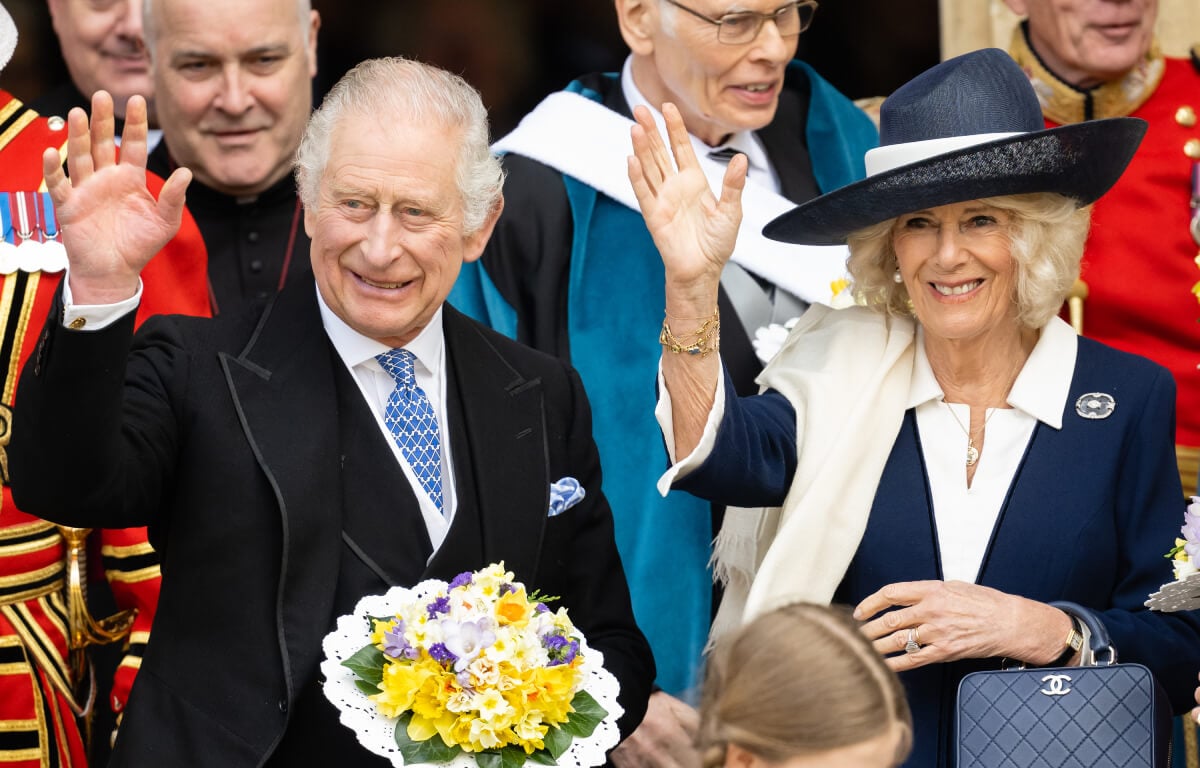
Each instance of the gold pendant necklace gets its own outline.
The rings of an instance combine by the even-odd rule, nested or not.
[[[970,432],[963,424],[948,402],[944,400],[942,402],[946,405],[953,419],[967,437],[966,466],[971,467],[975,465],[979,458],[980,453],[975,445],[973,436]],[[986,425],[997,409],[991,407],[987,412],[984,423],[984,428],[986,431]]]

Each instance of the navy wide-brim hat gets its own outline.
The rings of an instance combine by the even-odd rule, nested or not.
[[[802,204],[769,222],[762,233],[773,240],[814,245],[840,245],[851,232],[913,211],[980,198],[1042,192],[1058,193],[1075,199],[1081,207],[1095,201],[1117,181],[1134,154],[1147,128],[1145,121],[1134,118],[1111,118],[1046,129],[1038,100],[1025,74],[1006,52],[995,48],[975,51],[938,64],[905,84],[884,101],[880,113],[880,147],[866,152],[867,177]]]

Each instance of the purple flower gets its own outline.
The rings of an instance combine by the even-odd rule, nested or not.
[[[547,666],[554,666],[571,663],[579,653],[579,641],[560,634],[548,634],[542,638],[542,643],[547,652],[550,660]]]
[[[539,602],[535,604],[534,609],[535,613],[545,613],[549,611],[549,608],[543,603]]]
[[[456,657],[455,670],[462,671],[486,648],[492,645],[496,638],[487,618],[482,618],[477,621],[465,621],[460,623],[444,619],[441,623],[446,648]]]
[[[405,631],[405,624],[404,620],[398,620],[395,625],[384,633],[384,654],[392,658],[414,660],[419,657],[419,652],[407,640],[404,635]]]
[[[515,587],[510,583],[505,583],[500,585],[498,592],[500,596],[503,596],[516,591]]]
[[[427,614],[429,619],[435,619],[439,615],[449,613],[449,596],[441,596],[432,601],[427,607]]]
[[[471,673],[465,669],[456,673],[456,679],[460,687],[465,691],[469,691],[473,692],[475,690],[471,683]]]
[[[436,661],[448,668],[457,661],[457,657],[442,643],[436,643],[429,647],[429,655]]]
[[[459,574],[449,583],[448,588],[452,589],[470,584],[472,581],[472,573],[468,571]]]

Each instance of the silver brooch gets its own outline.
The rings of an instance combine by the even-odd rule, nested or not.
[[[1109,417],[1115,409],[1116,401],[1112,396],[1106,393],[1089,393],[1081,396],[1077,399],[1075,406],[1079,416],[1089,419],[1103,419]]]

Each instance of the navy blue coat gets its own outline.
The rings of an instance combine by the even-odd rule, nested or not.
[[[1038,423],[1004,502],[977,579],[980,584],[1039,601],[1069,600],[1101,611],[1121,660],[1148,665],[1168,692],[1177,714],[1189,708],[1200,663],[1200,612],[1156,613],[1143,608],[1145,598],[1173,576],[1164,556],[1179,532],[1185,507],[1174,456],[1174,383],[1165,368],[1082,337],[1061,430]],[[833,599],[851,605],[893,582],[942,578],[930,490],[914,412],[908,410],[881,478],[864,537]],[[777,392],[737,399],[726,381],[726,411],[713,452],[703,465],[674,486],[729,505],[781,505],[796,465],[795,414],[789,402]],[[933,665],[901,674],[916,723],[914,751],[906,765],[923,768],[952,766],[955,699],[958,682],[970,671],[1000,667],[1000,659],[978,659]],[[1118,406],[1108,419],[1085,419],[1075,412],[1075,399],[1092,391],[1112,394]],[[745,488],[748,478],[761,478],[757,488]]]

